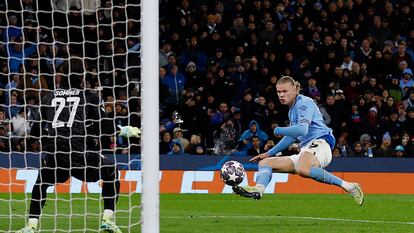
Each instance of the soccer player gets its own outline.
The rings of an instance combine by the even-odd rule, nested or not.
[[[105,232],[122,233],[114,221],[114,212],[120,188],[116,164],[99,153],[98,146],[98,140],[102,127],[99,120],[105,114],[100,106],[99,98],[96,93],[83,89],[82,78],[76,75],[73,75],[69,78],[71,89],[58,89],[47,94],[41,101],[40,123],[32,129],[32,134],[40,136],[42,147],[42,161],[36,182],[33,188],[28,221],[26,227],[18,231],[18,233],[34,233],[38,228],[38,224],[42,209],[46,201],[46,189],[53,185],[67,181],[72,176],[87,182],[102,180],[102,192],[104,208],[101,225],[101,230]],[[120,127],[120,135],[128,137],[139,137],[139,129],[135,127]]]
[[[289,115],[290,127],[276,127],[273,134],[284,136],[278,144],[268,151],[260,154],[249,160],[253,162],[260,160],[256,182],[256,186],[234,186],[233,191],[240,196],[257,199],[262,198],[265,188],[271,180],[272,171],[284,173],[289,173],[298,174],[303,177],[310,178],[323,183],[336,185],[347,191],[354,199],[358,205],[362,205],[364,200],[364,196],[359,184],[345,181],[323,169],[329,165],[332,159],[332,154],[331,152],[335,145],[335,139],[330,128],[326,126],[318,107],[312,99],[303,95],[299,94],[301,89],[300,84],[291,77],[287,76],[283,76],[276,84],[277,93],[281,103],[290,106]],[[272,157],[285,149],[297,140],[299,140],[301,148],[299,154],[283,157]]]

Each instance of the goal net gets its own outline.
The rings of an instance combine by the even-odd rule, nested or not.
[[[141,128],[141,0],[135,0],[2,0],[0,4],[0,189],[0,232],[14,232],[24,227],[28,220],[32,188],[35,184],[44,153],[43,138],[33,133],[33,128],[38,127],[40,132],[49,130],[42,119],[41,112],[42,98],[52,91],[70,89],[69,77],[74,74],[80,77],[84,89],[99,96],[99,101],[96,105],[97,109],[102,109],[97,120],[101,128],[98,135],[86,135],[83,142],[93,144],[99,153],[115,163],[119,173],[120,192],[115,210],[115,222],[122,232],[140,232],[141,224],[141,155],[140,139],[122,137],[117,134],[117,126],[135,126]],[[46,202],[39,220],[39,232],[99,232],[104,206],[102,194],[103,181],[86,182],[71,176],[67,181],[48,188]],[[83,129],[74,129],[78,124],[71,111],[76,108],[86,108],[92,103],[78,104],[68,98],[66,104],[61,102],[55,103],[57,119],[53,128],[71,126],[68,137],[74,137],[71,133],[77,130],[88,132],[87,126]],[[67,107],[70,114],[68,122],[60,122],[58,117]],[[70,152],[76,151],[76,148],[71,148]]]

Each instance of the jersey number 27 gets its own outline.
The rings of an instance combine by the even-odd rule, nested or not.
[[[68,127],[72,127],[76,112],[79,105],[80,99],[79,97],[69,97],[65,98],[59,97],[57,97],[52,100],[51,106],[54,107],[58,106],[58,108],[55,113],[52,123],[52,128],[54,128],[65,127],[65,123],[67,128]],[[69,118],[67,122],[63,122],[59,120],[59,117],[66,104],[67,101],[70,105],[72,105]]]

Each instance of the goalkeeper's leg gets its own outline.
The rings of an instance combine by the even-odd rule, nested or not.
[[[47,188],[59,182],[65,182],[69,177],[69,173],[67,169],[57,169],[50,166],[49,165],[54,163],[46,160],[43,160],[38,175],[36,182],[32,190],[32,194],[29,213],[29,219],[27,225],[16,233],[31,233],[35,232],[38,228],[39,219],[41,215],[42,210],[45,204],[47,195]]]
[[[111,161],[106,158],[102,160],[101,173],[102,178],[103,182],[102,192],[102,196],[104,200],[104,211],[102,219],[101,229],[106,232],[121,233],[120,229],[115,225],[114,220],[114,213],[116,204],[118,199],[120,188],[120,184],[118,175],[118,171],[115,164]]]
[[[102,191],[102,195],[104,203],[104,210],[102,218],[101,228],[104,232],[117,233],[121,233],[120,229],[116,225],[114,219],[114,215],[115,209],[119,194],[120,184],[118,175],[118,171],[115,164],[110,160],[105,158],[97,153],[87,153],[87,157],[86,176],[84,171],[76,171],[72,172],[72,175],[79,179],[84,180],[88,182],[92,182],[97,181],[101,179],[103,182]],[[100,164],[96,163],[100,160]]]

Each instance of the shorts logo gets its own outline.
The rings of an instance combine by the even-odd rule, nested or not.
[[[317,144],[315,144],[314,142],[308,147],[311,148],[315,148],[319,145]]]

